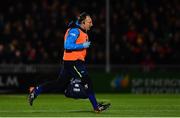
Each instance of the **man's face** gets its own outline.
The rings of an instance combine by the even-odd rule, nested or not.
[[[84,28],[86,31],[90,30],[90,29],[93,25],[92,20],[90,16],[86,16],[86,19],[84,21]]]

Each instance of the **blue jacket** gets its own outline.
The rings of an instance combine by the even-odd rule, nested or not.
[[[77,27],[71,28],[68,33],[67,37],[64,43],[64,49],[67,50],[80,50],[84,48],[83,45],[84,44],[76,44],[76,41],[79,35],[79,27],[78,29],[79,25],[76,21],[76,23]]]

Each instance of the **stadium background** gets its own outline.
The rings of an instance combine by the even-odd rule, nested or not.
[[[0,93],[27,93],[29,87],[48,80],[56,79],[61,65],[63,50],[63,38],[68,22],[75,18],[80,12],[85,11],[91,14],[94,20],[94,26],[90,34],[90,39],[92,42],[92,47],[88,51],[87,63],[89,64],[90,75],[93,80],[96,92],[135,93],[180,93],[180,76],[179,72],[180,68],[180,50],[179,46],[180,32],[180,19],[179,15],[180,11],[180,4],[179,0],[113,0],[106,1],[100,0],[88,0],[84,1],[76,0],[20,0],[7,0],[5,1],[1,1],[0,8]]]

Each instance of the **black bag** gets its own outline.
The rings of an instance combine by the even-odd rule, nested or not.
[[[80,79],[72,79],[66,90],[64,92],[66,97],[78,99],[84,99],[88,98],[88,95],[87,95],[85,86],[83,85],[82,84]]]

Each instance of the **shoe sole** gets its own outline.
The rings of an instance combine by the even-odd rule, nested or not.
[[[105,111],[109,109],[111,105],[110,103],[106,103],[108,104],[104,104],[105,108],[101,110],[94,110],[95,113],[99,113]]]

